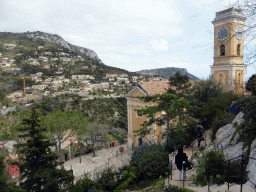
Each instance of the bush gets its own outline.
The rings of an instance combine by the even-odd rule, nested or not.
[[[112,167],[103,171],[103,173],[94,181],[93,188],[105,190],[103,191],[115,191],[113,190],[117,187],[123,182],[129,178],[129,175],[121,175],[125,172],[129,172],[127,170],[131,169],[129,165],[125,165],[117,170],[118,171],[113,171],[113,169]]]
[[[211,179],[213,183],[221,184],[224,183],[225,175],[225,171],[227,167],[225,162],[224,161],[224,155],[222,151],[219,151],[215,149],[211,151],[206,150],[202,152],[202,156],[197,155],[199,156],[196,166],[200,166],[199,167],[195,167],[197,174],[195,178],[197,184],[204,186],[207,184],[207,180]]]
[[[255,74],[251,76],[246,84],[246,90],[250,91],[252,94],[253,95],[255,96],[256,94],[256,88],[255,90],[256,82],[256,74]]]
[[[70,189],[70,192],[80,192],[80,191],[82,192],[87,191],[92,188],[93,182],[91,179],[86,178],[84,179],[78,180],[76,184]]]
[[[150,141],[150,144],[146,143],[134,149],[133,155],[131,159],[130,166],[134,167],[138,168],[132,172],[138,177],[134,180],[139,181],[145,179],[152,179],[159,178],[160,175],[164,175],[166,171],[166,167],[168,166],[169,157],[169,153],[168,152],[164,150],[164,145],[158,144],[152,144]]]
[[[244,113],[243,120],[244,118],[244,125],[241,131],[240,137],[244,138],[244,149],[247,145],[248,147],[248,151],[250,152],[251,145],[254,140],[255,140],[256,136],[256,96],[251,96],[253,97],[245,97],[238,100],[237,103],[238,108]]]

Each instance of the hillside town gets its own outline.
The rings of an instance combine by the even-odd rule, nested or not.
[[[29,63],[30,66],[39,66],[45,69],[56,68],[54,76],[48,76],[41,72],[40,71],[34,74],[27,74],[28,76],[19,77],[16,75],[21,74],[21,68],[17,67],[14,57],[9,58],[0,53],[0,59],[1,61],[0,66],[1,70],[7,74],[11,78],[19,78],[26,82],[26,79],[31,79],[33,82],[31,86],[24,85],[24,90],[19,90],[6,96],[6,97],[14,102],[25,104],[38,100],[47,95],[53,97],[57,95],[68,93],[76,94],[83,97],[85,99],[92,99],[99,96],[96,91],[102,90],[103,94],[102,96],[107,98],[111,97],[120,96],[125,94],[124,89],[129,89],[138,82],[145,80],[145,75],[129,76],[125,73],[118,74],[116,73],[106,73],[101,79],[97,78],[97,83],[95,83],[95,76],[82,74],[80,75],[72,75],[68,76],[63,74],[66,65],[75,65],[75,62],[82,62],[85,60],[79,55],[71,57],[70,54],[63,52],[60,48],[59,51],[54,58],[52,52],[43,52],[37,55],[38,59],[32,58],[21,61],[24,63]],[[99,70],[97,66],[92,64],[81,66],[81,69],[94,71]],[[4,44],[5,49],[11,50],[18,45],[15,44]],[[148,80],[160,80],[160,78],[152,77]],[[57,60],[62,65],[55,65]],[[38,46],[38,49],[42,49],[44,46]],[[16,56],[20,56],[23,54],[16,54]]]

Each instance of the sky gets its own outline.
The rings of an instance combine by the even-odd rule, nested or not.
[[[93,49],[105,65],[121,68],[131,72],[148,69],[171,67],[186,68],[188,72],[202,79],[208,78],[210,74],[210,67],[213,63],[214,27],[211,22],[214,20],[216,12],[224,10],[228,8],[232,0],[71,0],[0,0],[0,32],[15,32],[40,31],[59,35],[71,44]],[[256,71],[255,67],[249,66],[247,68],[246,81]]]

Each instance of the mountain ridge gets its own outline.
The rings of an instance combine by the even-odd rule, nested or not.
[[[157,76],[162,77],[169,80],[170,76],[174,76],[178,70],[182,75],[186,75],[185,74],[189,77],[189,80],[200,80],[199,78],[189,73],[188,73],[187,69],[183,68],[169,67],[165,67],[167,68],[161,68],[149,69],[139,70],[141,71],[136,71],[136,73],[140,73],[146,75],[144,74],[153,75],[159,75]]]
[[[60,35],[43,32],[39,31],[34,31],[36,32],[29,32],[21,33],[30,38],[35,39],[35,40],[39,38],[40,39],[46,40],[52,43],[55,43],[64,47],[77,53],[90,58],[98,61],[101,63],[102,63],[98,56],[93,50],[86,48],[80,47],[82,46],[73,45],[62,38]]]

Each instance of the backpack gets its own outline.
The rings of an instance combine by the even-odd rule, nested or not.
[[[188,170],[192,169],[192,162],[191,161],[187,161],[184,165],[185,169]]]

